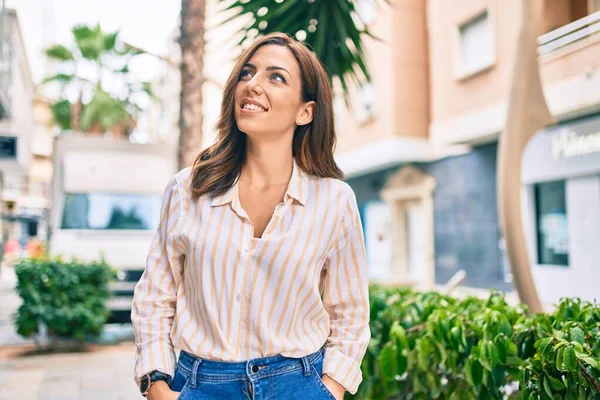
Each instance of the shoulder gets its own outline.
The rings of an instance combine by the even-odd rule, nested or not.
[[[184,194],[189,191],[189,182],[191,178],[191,167],[187,167],[174,174],[171,178],[168,184],[168,188],[171,188],[171,190],[176,191],[180,196]]]
[[[355,201],[355,195],[353,190],[349,184],[342,180],[334,178],[322,178],[311,176],[310,179],[314,185],[318,185],[322,187],[326,187],[330,193],[330,197],[335,200],[336,203],[346,203],[349,201]]]
[[[189,190],[189,183],[191,167],[188,167],[183,169],[175,174],[171,176],[165,188],[164,195],[164,200],[169,199],[170,204],[174,204],[176,202],[183,203],[185,205]]]
[[[186,184],[191,178],[191,173],[192,167],[186,167],[181,170],[174,175],[173,178],[177,183],[182,184]]]

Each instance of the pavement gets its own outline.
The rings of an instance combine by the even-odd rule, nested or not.
[[[40,354],[37,350],[33,339],[20,337],[15,331],[10,316],[20,306],[20,299],[14,290],[16,279],[13,268],[5,263],[0,269],[0,400],[52,400],[90,400],[94,399],[115,400],[143,399],[133,380],[135,346],[132,339],[133,335],[131,325],[107,325],[101,337],[94,344],[87,344],[84,348],[65,350],[61,353]],[[42,334],[39,340],[42,345],[49,342]]]
[[[135,347],[131,342],[115,346],[101,346],[87,352],[45,355],[21,355],[14,357],[0,359],[0,400],[101,400],[124,400],[143,399],[138,390],[133,380],[134,357]]]

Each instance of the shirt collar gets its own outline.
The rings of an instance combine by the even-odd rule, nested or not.
[[[306,205],[308,193],[308,178],[306,175],[297,164],[294,158],[292,175],[286,192],[286,196],[292,197],[302,205]]]
[[[237,178],[236,181],[233,186],[224,193],[220,195],[213,197],[211,202],[211,206],[221,206],[227,204],[232,203],[237,193],[237,186],[238,188]]]
[[[284,196],[284,202],[288,196],[294,199],[304,206],[306,205],[308,194],[308,176],[303,172],[294,159],[292,175],[288,187]],[[226,204],[233,203],[238,195],[238,182],[236,178],[235,184],[228,190],[224,194],[213,197],[211,202],[211,206],[221,206]]]

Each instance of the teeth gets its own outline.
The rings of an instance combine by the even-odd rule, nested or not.
[[[244,104],[243,109],[258,111],[267,111],[261,107],[257,106],[253,104]]]

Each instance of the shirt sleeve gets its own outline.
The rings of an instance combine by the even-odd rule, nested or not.
[[[349,197],[344,207],[338,237],[326,261],[326,272],[323,283],[323,303],[330,317],[330,325],[331,333],[326,342],[323,366],[323,372],[340,384],[351,394],[355,394],[362,380],[362,374],[360,366],[370,340],[368,282],[366,254],[362,227],[354,193],[349,189]]]
[[[178,242],[178,229],[182,205],[180,190],[177,180],[174,176],[165,188],[158,227],[151,243],[144,272],[135,287],[131,315],[133,329],[135,334],[136,352],[134,378],[138,386],[141,377],[151,371],[158,370],[173,376],[175,367],[176,358],[173,345],[170,339],[170,333],[176,309],[176,281],[180,281],[183,261],[183,254]]]

